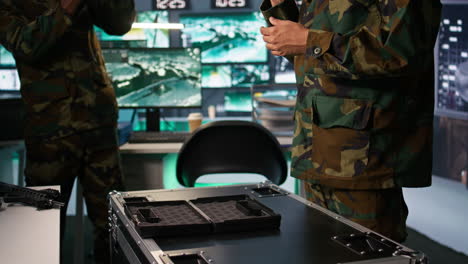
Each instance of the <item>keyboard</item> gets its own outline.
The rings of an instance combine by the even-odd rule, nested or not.
[[[183,143],[188,139],[191,134],[190,132],[176,131],[178,132],[168,131],[135,131],[131,133],[128,142],[131,143],[179,143],[177,142]]]

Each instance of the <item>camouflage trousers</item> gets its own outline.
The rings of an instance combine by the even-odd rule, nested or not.
[[[25,172],[27,186],[61,185],[61,200],[68,205],[74,181],[77,176],[81,183],[89,217],[94,226],[94,256],[96,263],[109,263],[109,237],[107,229],[108,215],[108,209],[107,196],[110,191],[122,189],[122,180],[120,160],[116,132],[115,128],[102,128],[53,140],[36,142],[38,141],[26,140],[26,152],[27,158]],[[67,205],[61,211],[61,238],[63,238]]]
[[[382,189],[370,190],[359,190],[337,189],[317,184],[304,183],[306,199],[319,205],[350,220],[381,234],[398,242],[402,242],[407,238],[406,227],[406,221],[408,214],[408,209],[404,200],[401,188]]]

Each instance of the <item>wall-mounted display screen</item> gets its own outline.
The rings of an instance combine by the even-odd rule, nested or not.
[[[229,63],[234,62],[238,63],[253,62],[267,62],[267,51],[259,30],[260,26],[265,26],[265,21],[259,12],[251,13],[218,14],[200,15],[180,15],[180,23],[184,24],[184,28],[181,35],[183,47],[200,47],[202,50],[202,63]]]
[[[103,53],[106,63],[107,70],[112,80],[116,93],[118,104],[121,107],[197,107],[201,106],[201,73],[200,50],[196,48],[173,48],[167,49],[145,48],[136,48],[134,49],[103,49]]]
[[[0,69],[0,91],[7,91],[5,90],[12,91],[19,91],[20,89],[20,81],[18,73],[16,69]]]
[[[231,78],[231,65],[202,65],[202,88],[224,88],[231,87],[232,83]]]
[[[440,115],[456,118],[468,119],[468,25],[468,20],[466,14],[468,14],[468,4],[444,4],[443,6],[441,23],[439,33],[439,40],[436,48],[437,52],[436,56],[437,65],[436,96],[436,113]]]
[[[269,69],[268,65],[262,64],[233,64],[232,67],[232,87],[246,87],[250,88],[254,84],[265,84],[269,83],[270,77]]]
[[[233,112],[231,111],[240,112],[251,112],[252,110],[252,100],[251,93],[249,92],[227,91],[226,93],[225,91],[224,102],[224,110],[228,112]]]
[[[0,46],[0,66],[15,66],[16,64],[15,60],[12,54],[1,45]]]
[[[169,30],[165,29],[137,28],[132,28],[129,32],[122,36],[110,35],[104,32],[101,28],[95,27],[96,34],[102,43],[102,47],[120,47],[124,48],[129,47],[140,47],[161,48],[165,48],[169,47]],[[145,11],[137,13],[136,22],[143,23],[168,23],[168,11]]]
[[[296,83],[296,81],[294,69],[294,65],[285,58],[279,56],[275,56],[274,62],[275,66],[275,75],[274,79],[275,83],[283,84]]]

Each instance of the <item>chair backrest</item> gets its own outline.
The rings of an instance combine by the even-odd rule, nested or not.
[[[262,126],[254,122],[244,121],[214,121],[201,126],[192,135],[185,143],[181,149],[178,156],[176,169],[177,178],[180,184],[187,187],[193,187],[197,178],[203,175],[218,173],[256,173],[262,175],[275,184],[280,185],[286,180],[287,174],[287,163],[278,141],[274,135]]]

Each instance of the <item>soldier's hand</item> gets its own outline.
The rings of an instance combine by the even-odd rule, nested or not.
[[[260,31],[263,36],[263,39],[266,43],[266,48],[271,51],[273,55],[279,56],[294,55],[300,55],[305,53],[307,47],[306,47],[309,30],[302,25],[298,23],[286,20],[281,20],[271,17],[270,16],[269,22],[274,26],[270,27],[261,27]]]
[[[61,2],[61,6],[65,11],[68,15],[72,15],[75,14],[76,11],[79,6],[82,2],[82,0],[60,0]]]

